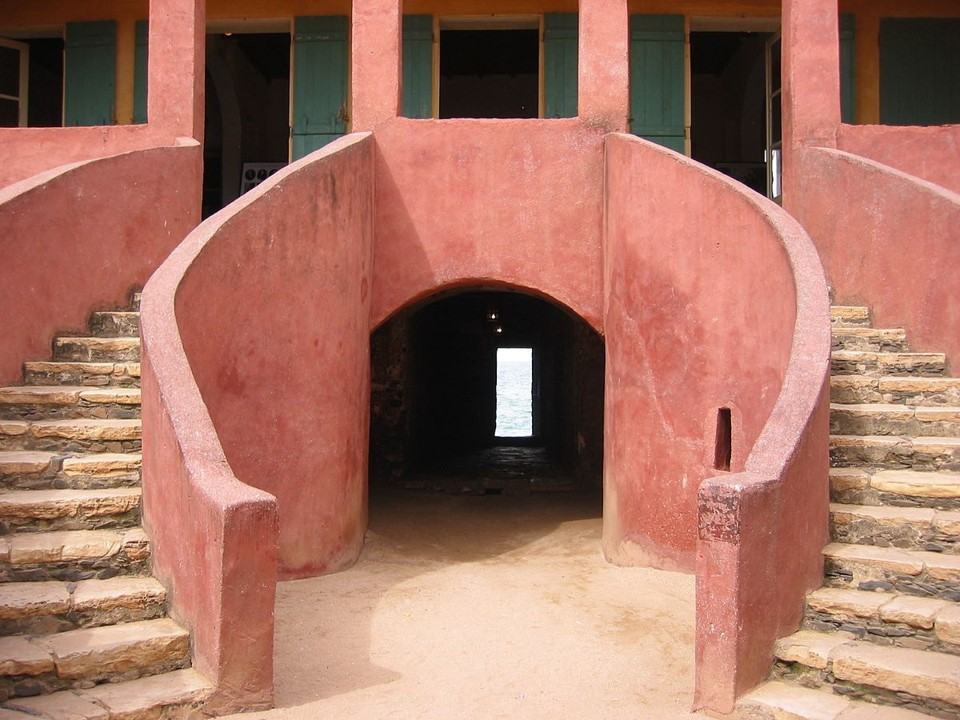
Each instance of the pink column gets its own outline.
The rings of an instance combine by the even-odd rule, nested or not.
[[[398,0],[354,0],[352,11],[351,76],[351,132],[371,131],[378,125],[399,115],[401,91],[401,24],[402,2]]]
[[[627,4],[626,0],[579,0],[579,26],[578,113],[581,119],[588,124],[602,127],[607,130],[624,132],[628,129],[629,106],[629,32]]]
[[[840,98],[839,37],[837,0],[783,0],[783,124],[785,148],[808,146],[836,147],[836,131],[841,119]]]
[[[175,136],[190,137],[202,142],[204,129],[205,43],[205,27],[206,17],[205,0],[151,0],[149,18],[148,117],[150,125]]]

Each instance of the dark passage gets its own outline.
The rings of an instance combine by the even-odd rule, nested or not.
[[[436,297],[396,314],[371,336],[372,374],[370,464],[371,484],[468,492],[496,493],[600,487],[602,466],[604,349],[602,340],[586,323],[557,306],[528,294],[498,291],[472,291]],[[533,432],[530,437],[496,437],[497,349],[501,347],[532,348],[533,379],[532,398]]]

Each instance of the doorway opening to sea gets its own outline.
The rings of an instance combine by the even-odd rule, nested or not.
[[[485,494],[521,493],[565,489],[600,489],[602,484],[604,368],[604,340],[585,321],[561,305],[532,293],[500,287],[474,287],[442,291],[396,313],[371,334],[370,490],[381,486]]]

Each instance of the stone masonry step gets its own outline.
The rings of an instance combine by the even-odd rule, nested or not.
[[[950,377],[917,377],[840,375],[831,377],[831,401],[835,403],[861,404],[876,403],[898,403],[914,406],[960,406],[960,378]]]
[[[945,376],[947,371],[945,354],[941,353],[886,352],[837,350],[832,352],[832,374],[837,375],[900,375],[923,376]]]
[[[43,420],[34,422],[0,420],[0,450],[45,450],[67,452],[97,452],[128,453],[140,450],[141,424],[139,419],[80,419]]]
[[[821,588],[808,596],[804,624],[806,629],[822,632],[842,631],[851,633],[858,639],[885,645],[960,654],[960,604],[944,600],[880,592],[831,588]]]
[[[74,686],[88,687],[93,683],[128,680],[184,668],[189,662],[189,633],[171,619],[160,619],[81,629],[35,637],[15,636],[0,638],[0,658],[8,658],[0,661],[0,700],[53,692]]]
[[[930,720],[930,715],[901,707],[879,706],[875,704],[855,700],[824,690],[806,688],[779,681],[768,681],[740,699],[734,717],[740,720]]]
[[[139,417],[141,396],[139,388],[134,387],[40,386],[0,387],[0,418],[26,420],[80,418],[103,419],[133,419]]]
[[[0,490],[65,489],[92,489],[139,486],[141,455],[137,453],[106,453],[84,454],[57,453],[46,451],[0,451]]]
[[[939,510],[931,508],[853,505],[832,503],[830,507],[832,537],[837,542],[956,554],[960,553],[960,511]]]
[[[130,527],[140,524],[140,488],[110,488],[106,489],[61,489],[13,491],[0,494],[0,532],[32,532]]]
[[[891,435],[862,436],[858,435],[830,435],[830,460],[833,467],[861,467],[901,470],[960,472],[960,437],[906,437]]]
[[[809,687],[829,688],[851,699],[864,700],[920,712],[938,717],[956,717],[960,712],[960,656],[936,652],[884,646],[857,640],[849,633],[824,633],[802,630],[777,642],[774,651],[777,660],[773,675],[778,679],[791,681]]]
[[[915,471],[905,470],[872,470],[854,467],[830,469],[831,501],[839,503],[857,505],[908,507],[926,507],[944,510],[960,511],[960,473]]]
[[[861,306],[845,306],[833,305],[830,310],[831,320],[834,327],[860,327],[869,326],[871,323],[869,308]]]
[[[885,435],[955,437],[960,437],[960,407],[946,406],[909,406],[898,404],[831,404],[830,427],[831,433],[839,435]]]
[[[32,635],[47,634],[82,628],[160,618],[165,614],[166,591],[154,577],[119,577],[104,580],[92,579],[75,582],[51,581],[0,584],[0,635],[28,634]]]
[[[24,363],[24,383],[30,385],[53,385],[60,384],[69,385],[102,386],[116,385],[121,386],[139,386],[140,378],[140,362],[63,362],[37,361]]]
[[[905,329],[878,329],[870,327],[834,327],[832,331],[832,346],[834,350],[843,350],[889,352],[901,352],[907,350]]]
[[[53,350],[54,360],[82,362],[113,362],[124,361],[139,362],[140,356],[140,342],[139,337],[58,337],[54,339]]]
[[[49,580],[76,581],[94,578],[107,579],[120,575],[142,575],[146,573],[150,555],[149,540],[141,527],[124,529],[84,530],[28,533],[0,536],[0,582],[27,582]]]
[[[2,715],[3,720],[35,720],[39,718],[49,720],[81,719],[86,720],[151,720],[159,718],[192,718],[207,717],[200,710],[213,691],[212,685],[194,669],[184,669],[124,682],[101,684],[89,689],[81,688],[25,698],[13,698],[0,706],[13,714],[9,717]]]
[[[858,544],[838,543],[827,544],[823,552],[825,559],[825,587],[871,591],[894,592],[922,597],[933,597],[960,603],[960,555]]]
[[[139,311],[99,311],[92,313],[89,324],[92,335],[99,337],[139,337]]]

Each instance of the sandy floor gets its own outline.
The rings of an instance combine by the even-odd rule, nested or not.
[[[568,493],[469,496],[406,492],[373,498],[365,555],[354,568],[334,576],[283,583],[278,588],[275,661],[277,710],[237,718],[433,718],[645,719],[698,717],[689,713],[693,685],[694,577],[642,569],[617,568],[604,562],[600,553],[600,498]]]

